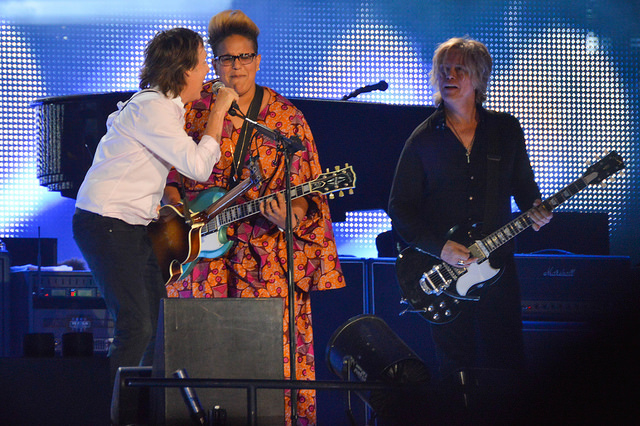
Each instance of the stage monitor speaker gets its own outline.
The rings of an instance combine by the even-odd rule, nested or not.
[[[174,378],[173,373],[184,368],[190,378],[221,379],[243,379],[282,380],[284,376],[283,349],[283,298],[262,299],[162,299],[152,375],[156,377]],[[247,425],[247,389],[194,388],[205,412],[218,405],[227,411],[227,426]],[[190,412],[181,395],[179,388],[153,388],[152,393],[152,423],[160,425],[191,425]],[[257,389],[257,416],[259,425],[284,425],[284,390]]]

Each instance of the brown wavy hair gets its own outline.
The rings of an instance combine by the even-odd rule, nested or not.
[[[202,37],[194,31],[186,28],[174,28],[169,30],[158,32],[146,46],[144,64],[140,72],[140,89],[145,89],[156,85],[163,94],[178,96],[186,84],[185,72],[195,68],[199,60],[199,47],[205,47]]]

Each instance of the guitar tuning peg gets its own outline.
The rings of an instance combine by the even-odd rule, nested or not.
[[[326,168],[326,173],[329,173],[330,172],[329,168]]]
[[[348,193],[349,195],[353,195],[354,193],[353,189],[349,189]]]
[[[339,171],[340,169],[340,167],[338,166],[334,166],[335,171]]]
[[[344,197],[344,193],[341,189],[341,191],[339,191],[338,196],[340,197]]]
[[[329,199],[333,200],[334,198],[335,200],[335,197],[333,193],[330,193],[329,195]]]

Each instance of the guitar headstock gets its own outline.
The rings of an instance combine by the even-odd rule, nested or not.
[[[352,194],[355,187],[356,176],[351,165],[346,164],[343,168],[336,166],[334,171],[328,171],[318,176],[318,178],[311,182],[311,191],[323,194],[328,194],[331,198],[334,192],[339,192],[340,197],[344,195],[343,191],[348,189],[350,194]]]
[[[587,184],[597,184],[601,182],[619,171],[625,168],[624,161],[621,156],[614,151],[612,151],[596,163],[590,166],[583,175],[583,177]]]

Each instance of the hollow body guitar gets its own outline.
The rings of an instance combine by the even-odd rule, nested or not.
[[[252,187],[260,184],[262,178],[257,170],[252,165],[252,175],[227,192],[220,188],[215,187],[202,191],[188,206],[189,213],[185,215],[185,208],[184,204],[162,206],[157,219],[150,223],[147,228],[153,249],[160,267],[164,281],[168,284],[177,280],[191,271],[195,261],[202,248],[201,232],[204,227],[228,206],[233,204]],[[232,245],[226,238],[226,231],[216,235],[217,241],[208,243],[209,250],[216,253],[213,257],[221,255]]]
[[[229,224],[259,213],[261,204],[278,196],[276,193],[245,202],[238,202],[238,196],[230,197],[221,188],[210,188],[202,193],[190,203],[192,222],[186,221],[181,207],[163,206],[158,220],[149,225],[149,234],[165,280],[167,284],[184,278],[189,275],[200,258],[218,258],[229,250],[234,242],[228,240],[226,231]],[[313,193],[330,194],[337,192],[343,195],[342,190],[353,190],[356,178],[351,166],[346,165],[341,169],[337,167],[334,171],[327,171],[314,180],[291,188],[291,200]],[[223,199],[224,201],[222,209],[218,206]],[[233,202],[238,204],[229,207]]]
[[[491,266],[489,260],[490,254],[533,224],[528,211],[484,238],[477,240],[468,247],[472,256],[478,258],[478,262],[467,267],[456,267],[413,247],[408,247],[401,252],[396,261],[396,272],[404,303],[408,303],[414,312],[421,314],[426,320],[434,324],[444,324],[455,320],[467,305],[480,299],[482,290],[498,280],[502,271]],[[614,150],[595,164],[589,167],[583,176],[544,201],[541,206],[550,211],[589,185],[600,183],[625,167],[623,160]],[[470,230],[457,230],[450,239],[456,242],[456,235],[463,231],[470,237],[474,236]]]

